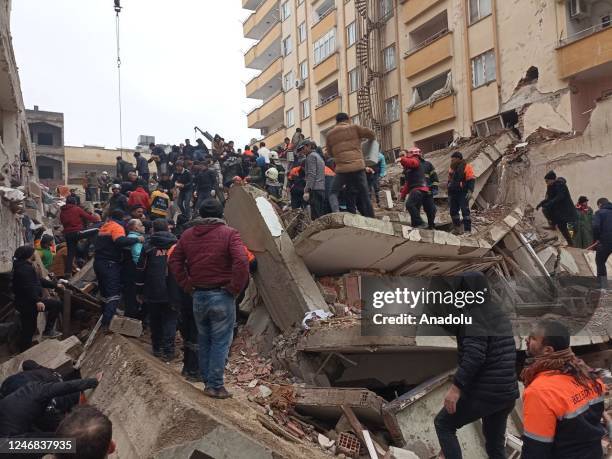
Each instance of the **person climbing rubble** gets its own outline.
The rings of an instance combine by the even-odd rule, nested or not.
[[[235,298],[247,284],[249,273],[249,267],[246,252],[238,231],[226,225],[223,215],[223,208],[217,199],[210,199],[205,201],[199,211],[201,219],[195,221],[194,226],[183,233],[169,260],[170,268],[180,286],[186,291],[193,291],[193,311],[198,330],[200,372],[205,386],[205,394],[211,397],[224,399],[232,396],[224,387],[224,369],[232,340],[235,317]]]
[[[608,259],[612,253],[612,203],[606,198],[601,198],[597,200],[598,210],[595,214],[593,220],[593,239],[598,242],[596,249],[596,259],[597,275],[599,287],[603,289],[608,288],[608,276],[606,264]]]
[[[564,237],[570,247],[573,246],[573,240],[570,231],[570,227],[573,226],[577,219],[577,213],[565,179],[557,176],[554,171],[549,171],[544,177],[547,187],[545,199],[536,206],[536,210],[542,209],[542,211],[549,223],[548,229],[558,229]]]
[[[32,344],[32,340],[36,330],[37,318],[38,313],[47,311],[47,318],[43,337],[55,338],[61,335],[53,329],[57,317],[62,307],[62,302],[56,298],[50,297],[45,298],[43,288],[54,289],[64,289],[63,284],[41,277],[34,266],[36,259],[36,252],[32,246],[24,245],[16,249],[13,259],[12,285],[15,307],[19,313],[19,317],[21,325],[21,332],[19,342],[19,348],[22,352],[30,348]]]
[[[306,157],[304,165],[306,179],[303,196],[303,200],[310,204],[311,218],[313,221],[325,214],[326,205],[325,202],[325,163],[323,158],[317,151],[317,147],[315,143],[311,141],[304,141],[297,146],[296,151]]]
[[[61,273],[67,278],[70,278],[72,274],[72,267],[76,255],[78,242],[82,239],[81,232],[85,227],[85,222],[96,223],[101,220],[97,215],[91,214],[80,208],[72,197],[66,198],[66,205],[61,208],[60,213],[60,221],[63,227],[63,233],[67,247],[67,253],[65,267],[65,273]]]
[[[588,204],[590,202],[586,196],[580,196],[576,205],[577,219],[574,227],[573,238],[574,246],[585,249],[590,247],[593,242],[592,228],[593,210]]]
[[[475,176],[473,168],[471,164],[466,163],[461,152],[457,151],[451,154],[451,163],[448,175],[448,194],[450,215],[453,223],[453,234],[460,234],[463,232],[470,233],[472,229],[471,213],[470,208],[470,200],[474,191],[475,183]],[[463,231],[461,228],[461,221],[460,212],[463,218]]]
[[[401,190],[400,195],[402,200],[408,196],[405,206],[411,217],[411,226],[418,228],[426,227],[430,229],[434,229],[434,224],[436,209],[431,189],[428,185],[427,178],[425,174],[425,165],[422,156],[422,152],[418,147],[414,147],[409,150],[404,152],[404,156],[400,157],[400,162],[403,168],[404,184]],[[427,224],[423,223],[420,213],[421,206],[423,206],[428,220]]]
[[[605,385],[595,372],[574,354],[570,347],[570,332],[564,324],[551,320],[541,320],[534,328],[527,339],[528,364],[521,373],[521,378],[525,386],[523,401],[523,420],[524,424],[522,458],[529,459],[576,458],[599,459],[603,457],[603,453],[601,441],[606,432],[601,422],[604,411],[604,399]]]

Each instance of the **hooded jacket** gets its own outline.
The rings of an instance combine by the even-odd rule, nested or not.
[[[119,221],[110,219],[101,227],[95,242],[95,260],[98,261],[102,260],[120,263],[123,259],[123,249],[140,242],[135,238],[127,238],[125,229]]]
[[[362,150],[362,141],[366,139],[371,140],[375,139],[375,132],[369,129],[358,125],[351,124],[348,122],[340,122],[327,134],[327,145],[328,153],[333,157],[336,164],[336,173],[346,173],[364,170],[366,166]]]
[[[78,206],[73,204],[67,204],[61,208],[60,215],[60,221],[63,227],[64,234],[73,233],[81,231],[84,229],[84,221],[93,222],[91,223],[98,221],[94,216],[86,212]]]
[[[170,268],[180,286],[185,290],[189,291],[194,288],[225,288],[236,297],[246,285],[248,280],[249,272],[248,262],[244,246],[237,230],[226,225],[224,220],[215,218],[194,219],[193,226],[183,233],[169,260]]]
[[[15,298],[16,308],[21,311],[27,310],[43,298],[43,288],[56,288],[56,283],[40,277],[33,265],[26,260],[17,260],[13,266],[12,287]]]
[[[593,227],[593,240],[598,240],[601,244],[612,245],[612,203],[607,203],[595,213],[592,223]]]
[[[125,195],[121,193],[112,194],[109,200],[109,205],[108,209],[110,213],[115,210],[121,210],[126,213],[128,209],[128,200]]]
[[[548,218],[555,224],[564,223],[575,222],[577,218],[577,212],[569,191],[566,180],[559,176],[552,184],[547,187],[546,198],[538,205],[545,209]]]
[[[131,191],[128,201],[128,206],[133,207],[138,205],[143,207],[144,209],[148,211],[150,207],[149,194],[145,191],[143,187],[138,186],[135,191]]]
[[[172,233],[163,231],[153,233],[146,243],[142,251],[137,266],[136,280],[137,292],[143,295],[146,303],[163,303],[177,306],[181,306],[181,292],[173,274],[169,269],[168,262],[169,257],[173,248],[177,242],[177,238]]]

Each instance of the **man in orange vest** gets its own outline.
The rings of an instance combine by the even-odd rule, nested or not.
[[[453,234],[462,234],[460,211],[463,217],[463,231],[470,233],[472,228],[471,224],[470,203],[475,184],[475,174],[472,166],[465,161],[461,152],[455,151],[451,156],[451,163],[448,175],[448,196],[450,213],[454,228],[453,229]]]
[[[603,457],[603,453],[601,441],[606,432],[601,422],[604,411],[605,386],[596,373],[574,355],[570,347],[570,333],[567,327],[559,322],[551,320],[542,320],[534,328],[527,340],[527,351],[530,358],[520,376],[525,385],[523,408],[524,427],[522,455],[522,459],[551,459],[572,458],[599,459]]]

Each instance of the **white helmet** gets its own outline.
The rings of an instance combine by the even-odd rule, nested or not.
[[[267,170],[265,174],[268,179],[275,181],[278,179],[279,173],[277,169],[272,167]]]
[[[269,156],[270,160],[278,160],[279,158],[278,152],[273,150],[273,151],[270,152]]]

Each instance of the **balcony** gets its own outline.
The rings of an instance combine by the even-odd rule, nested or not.
[[[334,8],[328,12],[317,22],[312,26],[311,30],[312,42],[314,43],[332,28],[336,27],[337,23],[337,10]]]
[[[316,121],[318,124],[322,124],[329,120],[334,118],[338,113],[342,111],[341,97],[337,95],[336,96],[327,100],[320,105],[316,107],[315,111]]]
[[[405,24],[406,23],[410,22],[419,16],[430,8],[436,4],[440,2],[440,0],[408,0],[403,3],[402,10],[402,18]]]
[[[267,148],[271,149],[280,145],[284,142],[285,137],[287,137],[286,130],[283,125],[281,128],[268,134],[265,138],[261,139],[261,141],[265,142]]]
[[[248,98],[259,99],[266,100],[282,89],[282,59],[279,58],[275,61],[259,75],[253,78],[246,86],[246,94]]]
[[[338,71],[339,67],[338,62],[338,53],[334,53],[326,59],[314,67],[313,72],[313,78],[316,85],[326,78],[331,75]]]
[[[248,127],[258,129],[281,125],[284,120],[284,92],[279,92],[278,94],[267,101],[261,106],[252,111],[247,115],[248,121]]]
[[[245,9],[253,11],[257,9],[258,7],[262,2],[262,0],[242,0],[242,5],[243,9]]]
[[[411,78],[429,68],[452,57],[452,33],[446,30],[444,30],[433,36],[406,53],[405,58],[405,72],[407,77]]]
[[[262,39],[268,30],[275,24],[280,22],[279,0],[264,0],[257,8],[257,10],[250,15],[243,24],[243,31],[244,37],[258,40]]]
[[[245,67],[254,69],[263,70],[267,68],[276,60],[281,56],[281,34],[282,36],[281,24],[278,24],[271,29],[270,29],[266,35],[245,54]]]
[[[557,50],[557,58],[560,77],[564,79],[569,78],[578,74],[589,71],[606,64],[612,64],[612,27],[603,28],[599,27],[588,29],[568,39],[563,40]]]
[[[455,117],[455,96],[451,94],[451,95],[437,100],[432,104],[426,103],[408,113],[408,126],[411,133],[413,133]]]

